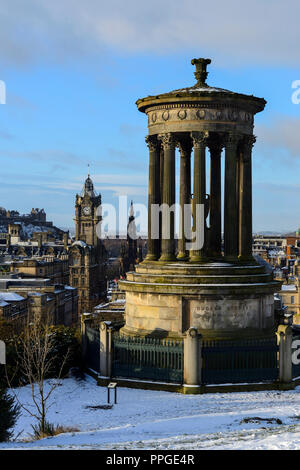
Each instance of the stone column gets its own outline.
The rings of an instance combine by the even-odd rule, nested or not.
[[[289,325],[279,325],[278,329],[276,333],[277,337],[277,343],[279,347],[279,382],[283,383],[287,383],[287,384],[292,382],[292,335],[293,335],[292,331],[292,327]]]
[[[191,150],[192,148],[190,138],[178,141],[178,145],[180,153],[180,209],[179,232],[180,236],[178,242],[178,254],[177,259],[182,260],[188,259],[188,253],[186,249],[186,227],[187,219],[185,216],[185,205],[190,204],[191,190]]]
[[[86,326],[91,323],[91,318],[92,316],[85,315],[81,315],[80,322],[81,320],[81,340],[82,354],[85,359],[87,348],[86,329]]]
[[[224,205],[224,254],[228,261],[236,261],[238,258],[238,222],[237,199],[236,191],[237,171],[237,151],[240,138],[239,134],[229,133],[226,138],[225,149],[225,182]]]
[[[5,341],[0,340],[0,363],[1,365],[5,365],[6,363],[6,346],[4,342]]]
[[[160,204],[162,201],[163,189],[163,185],[164,165],[164,151],[162,146],[160,146],[160,199],[161,197]],[[162,243],[162,214],[160,211],[159,216],[159,252],[161,255]]]
[[[111,377],[111,370],[112,352],[111,354],[112,346],[112,335],[111,322],[104,321],[101,322],[99,327],[100,337],[100,375],[103,377]]]
[[[215,136],[209,144],[211,166],[210,179],[210,255],[214,257],[221,257],[221,156],[223,145],[219,137]]]
[[[201,383],[201,356],[202,336],[198,332],[196,328],[192,327],[186,332],[186,336],[184,338],[184,385],[189,386],[199,386]]]
[[[206,185],[205,152],[208,135],[208,133],[202,132],[192,132],[191,134],[194,150],[194,172],[193,195],[193,236],[195,236],[196,229],[199,225],[199,221],[197,218],[201,214],[198,211],[197,206],[202,205],[202,210],[204,210],[206,198]],[[191,257],[191,261],[197,262],[205,260],[205,215],[200,222],[201,223],[201,234],[204,242],[203,246],[192,251]],[[199,239],[200,233],[197,233],[198,240]]]
[[[159,243],[159,221],[153,220],[151,216],[152,212],[152,204],[160,204],[160,146],[156,136],[147,136],[145,140],[149,148],[149,172],[148,195],[148,247],[146,261],[151,261],[159,259],[160,250]],[[157,234],[157,238],[151,238],[155,232]]]
[[[252,250],[252,157],[252,148],[256,139],[252,134],[243,138],[240,165],[240,180],[239,203],[239,257],[241,261],[253,261]]]
[[[174,238],[175,232],[175,216],[174,212],[175,196],[175,139],[172,133],[160,134],[159,137],[162,143],[164,154],[163,187],[163,192],[161,201],[163,205],[162,210],[162,229],[161,252],[160,261],[171,261],[176,260],[175,253],[175,242]]]

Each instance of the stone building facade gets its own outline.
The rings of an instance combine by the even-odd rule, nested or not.
[[[51,284],[61,284],[65,285],[69,284],[69,264],[68,255],[66,254],[59,258],[48,256],[44,258],[37,259],[35,258],[13,261],[9,264],[10,272],[14,274],[17,274],[22,277],[35,278],[46,278],[51,280]]]
[[[63,325],[68,326],[75,325],[78,321],[78,292],[76,288],[59,284],[51,285],[49,279],[35,279],[5,278],[0,278],[0,317],[9,320],[17,320],[24,319],[31,320],[37,317],[42,318],[46,318],[54,325]]]

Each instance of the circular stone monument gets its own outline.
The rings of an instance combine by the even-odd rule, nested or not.
[[[126,323],[122,330],[122,334],[138,336],[162,336],[181,337],[192,325],[207,339],[223,339],[267,337],[275,331],[273,295],[281,285],[252,257],[252,147],[255,141],[253,134],[254,115],[264,109],[266,103],[264,99],[206,85],[208,59],[193,59],[192,64],[196,66],[197,83],[193,86],[137,100],[138,110],[147,114],[149,131],[146,141],[149,148],[148,237],[148,251],[146,259],[136,267],[136,272],[128,272],[125,280],[119,281],[120,288],[126,292]],[[178,199],[180,204],[179,239],[176,245],[174,213],[168,209],[176,202],[175,171],[175,151],[177,146],[180,154],[180,181]],[[191,244],[188,227],[195,234],[201,234],[201,243]],[[206,189],[206,152],[208,148],[210,187]],[[155,220],[152,208],[160,206],[161,210]],[[224,174],[222,178],[221,163],[223,149],[224,153]],[[224,184],[224,208],[221,201],[222,180]],[[191,216],[185,216],[185,207],[191,207]],[[222,244],[222,218],[224,235]]]

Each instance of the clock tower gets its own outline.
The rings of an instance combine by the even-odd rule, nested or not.
[[[101,204],[101,195],[96,193],[93,183],[89,174],[85,181],[83,189],[80,195],[76,194],[75,211],[75,240],[69,250],[69,261],[70,285],[78,289],[78,313],[91,312],[94,306],[96,306],[105,295],[106,280],[105,275],[105,269],[106,261],[105,250],[100,238],[101,222],[100,208]]]
[[[99,244],[100,240],[97,234],[97,225],[98,227],[98,234],[100,228],[101,216],[96,214],[101,205],[101,195],[96,194],[93,183],[89,174],[85,182],[81,195],[76,194],[75,217],[75,239],[83,241],[88,245],[96,247]]]

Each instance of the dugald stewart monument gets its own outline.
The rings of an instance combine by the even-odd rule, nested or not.
[[[136,267],[136,271],[127,273],[126,279],[119,282],[120,288],[126,292],[126,323],[121,331],[124,335],[181,338],[192,326],[206,339],[268,338],[274,335],[275,328],[274,311],[274,294],[279,288],[279,283],[252,257],[252,151],[255,140],[253,132],[255,114],[263,111],[266,104],[264,99],[210,86],[206,83],[210,59],[192,59],[195,68],[196,85],[137,100],[138,110],[148,116],[148,135],[145,139],[149,149],[148,226],[148,251],[146,259]],[[176,249],[174,211],[170,210],[178,198],[180,206],[178,249]],[[176,147],[180,155],[180,185],[176,189]],[[201,243],[190,243],[194,236],[201,232]],[[206,166],[207,152],[210,156],[210,166]],[[161,205],[159,214],[152,209]],[[207,188],[207,171],[211,178]],[[224,204],[222,204],[222,185],[224,189]],[[225,159],[223,176],[221,161]],[[191,212],[185,211],[191,205]],[[222,244],[222,230],[225,234]]]

